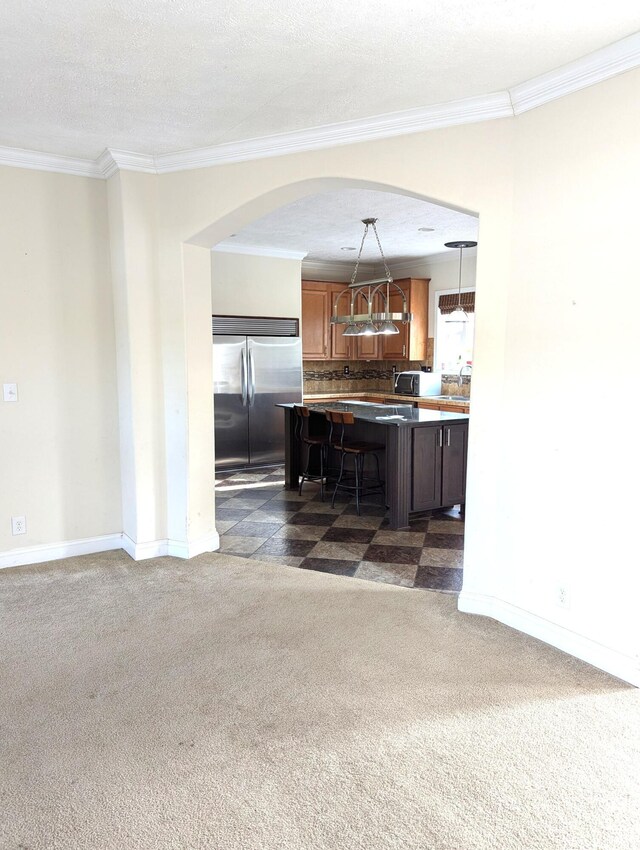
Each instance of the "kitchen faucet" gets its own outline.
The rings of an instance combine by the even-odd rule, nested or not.
[[[472,368],[471,364],[463,364],[459,371],[458,382],[459,387],[462,387],[463,381],[463,372],[464,368],[469,370],[469,374],[471,374]]]

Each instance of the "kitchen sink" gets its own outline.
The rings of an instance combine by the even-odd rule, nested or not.
[[[469,397],[465,396],[453,395],[441,395],[435,396],[428,397],[435,400],[450,401],[457,401],[462,402],[469,403]]]

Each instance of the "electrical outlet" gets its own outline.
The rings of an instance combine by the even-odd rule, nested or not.
[[[350,368],[347,364],[345,367],[344,365],[343,373],[346,377],[347,376],[350,374]]]
[[[3,400],[6,402],[17,402],[18,398],[18,389],[16,383],[3,383]]]
[[[26,533],[26,518],[23,516],[16,517],[11,517],[12,535],[18,535]]]
[[[556,593],[556,597],[557,603],[559,607],[568,608],[570,607],[570,595],[567,586],[563,585],[558,585]]]

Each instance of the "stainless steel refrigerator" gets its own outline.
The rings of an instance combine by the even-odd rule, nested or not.
[[[302,350],[300,337],[234,335],[213,333],[213,346],[215,446],[216,470],[247,466],[262,466],[284,462],[284,411],[274,406],[278,403],[302,402]]]

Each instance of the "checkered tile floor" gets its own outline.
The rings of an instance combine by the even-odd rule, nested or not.
[[[216,473],[216,524],[221,536],[221,551],[259,560],[405,586],[455,593],[461,589],[464,524],[457,509],[412,521],[409,531],[390,531],[386,513],[379,503],[379,497],[361,505],[361,515],[358,517],[353,499],[343,498],[332,510],[330,498],[320,501],[318,484],[305,483],[302,495],[284,488],[284,471],[281,467],[270,469]]]

